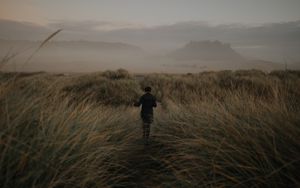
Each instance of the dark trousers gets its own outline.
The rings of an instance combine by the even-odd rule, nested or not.
[[[152,124],[148,123],[143,123],[143,137],[146,141],[147,140],[149,139],[150,131],[150,125]]]
[[[150,128],[151,124],[153,121],[153,114],[151,114],[141,113],[141,117],[143,121],[143,138],[146,140],[150,139],[149,138],[150,132]]]

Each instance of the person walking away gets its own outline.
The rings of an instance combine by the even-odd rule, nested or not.
[[[143,122],[143,137],[145,144],[148,144],[149,142],[150,128],[151,124],[153,121],[153,108],[156,107],[157,107],[156,98],[151,93],[151,87],[147,87],[144,89],[145,93],[145,94],[141,96],[138,102],[134,104],[134,106],[139,107],[142,105],[141,112],[140,114]]]

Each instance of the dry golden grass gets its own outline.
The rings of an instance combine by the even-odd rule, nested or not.
[[[300,187],[298,172],[300,149],[299,137],[300,133],[300,108],[300,81],[299,72],[275,72],[268,74],[258,71],[228,71],[181,75],[165,75],[161,74],[149,75],[139,81],[123,70],[118,72],[109,72],[86,75],[74,75],[66,76],[43,73],[37,74],[21,74],[15,79],[14,74],[0,73],[0,186],[5,188],[16,187],[273,187]],[[155,111],[155,120],[152,126],[150,146],[144,146],[141,138],[141,123],[139,119],[139,110],[131,105],[146,84],[152,86],[155,94],[161,103]]]

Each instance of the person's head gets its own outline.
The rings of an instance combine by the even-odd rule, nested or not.
[[[149,87],[145,87],[144,90],[146,92],[150,93],[151,91],[151,87],[147,86]]]

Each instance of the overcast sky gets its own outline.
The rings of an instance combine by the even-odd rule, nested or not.
[[[139,27],[160,25],[171,24],[184,21],[202,21],[214,24],[222,24],[233,23],[252,24],[293,21],[300,19],[300,0],[0,0],[0,19],[8,19],[20,21],[25,21],[37,23],[44,25],[54,22],[60,21],[82,21],[86,20],[93,21],[102,21],[115,22],[114,27]]]

